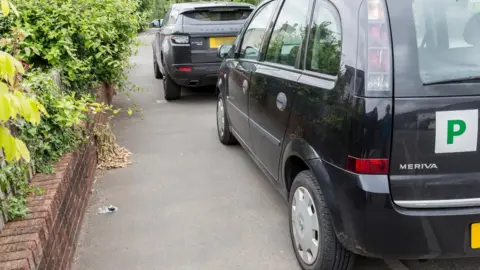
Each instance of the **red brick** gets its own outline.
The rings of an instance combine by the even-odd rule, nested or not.
[[[24,227],[10,228],[6,228],[1,232],[2,237],[9,236],[17,236],[27,234],[32,234],[36,233],[40,230],[40,226],[30,226],[28,227]]]
[[[53,200],[51,199],[45,199],[45,198],[41,200],[27,200],[27,205],[31,210],[31,207],[48,206],[50,206],[53,202]]]
[[[43,194],[36,196],[38,195],[32,195],[27,198],[27,203],[35,202],[40,201],[49,200],[53,200],[55,196],[51,194],[43,193]]]
[[[4,262],[0,263],[0,269],[5,270],[23,270],[32,269],[29,267],[29,263],[27,259],[20,259],[22,260],[17,260],[6,262]]]
[[[45,220],[43,219],[28,219],[30,220],[25,220],[15,221],[7,223],[4,229],[10,229],[22,227],[37,226],[45,226],[46,224]]]
[[[0,245],[7,244],[17,243],[22,242],[35,241],[36,245],[40,244],[40,235],[39,237],[38,233],[30,233],[32,234],[27,234],[12,236],[1,236],[1,233],[0,236]]]
[[[50,270],[69,269],[74,253],[78,236],[90,193],[91,186],[94,178],[96,166],[96,152],[95,145],[91,143],[82,146],[74,153],[68,153],[55,164],[56,168],[55,173],[50,175],[40,174],[35,175],[32,184],[45,190],[45,193],[39,196],[31,196],[27,200],[30,211],[27,217],[8,223],[0,234],[0,269],[45,269]]]
[[[41,248],[38,247],[34,241],[31,241],[27,242],[23,242],[12,244],[0,245],[0,254],[11,252],[26,250],[30,250],[32,252],[36,265],[39,263],[41,258],[42,252]]]
[[[46,224],[48,228],[51,224],[52,223],[51,216],[48,215],[48,212],[31,212],[33,213],[28,213],[28,215],[24,218],[17,220],[19,221],[37,219],[44,219],[46,223]],[[1,233],[0,235],[1,237]]]
[[[27,269],[35,269],[35,265],[33,255],[31,251],[29,250],[22,250],[24,251],[20,251],[5,253],[0,254],[0,262],[6,262],[19,260],[26,259],[28,262],[29,268]]]

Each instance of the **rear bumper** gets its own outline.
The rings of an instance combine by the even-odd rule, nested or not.
[[[332,189],[325,192],[330,192],[329,204],[337,235],[341,243],[348,249],[355,253],[371,257],[407,259],[447,258],[471,257],[480,256],[480,249],[470,249],[470,224],[480,221],[480,208],[450,209],[406,209],[396,206],[392,201],[389,191],[388,176],[363,176],[352,174],[333,166],[314,159],[310,163],[311,168],[319,174],[324,173],[322,167],[326,169],[331,181]]]
[[[169,73],[172,78],[174,82],[182,86],[192,87],[207,86],[211,86],[216,85],[217,80],[218,76],[218,71],[220,67],[221,63],[198,63],[194,64],[173,64],[169,70]],[[191,71],[179,71],[178,68],[181,67],[192,67]]]

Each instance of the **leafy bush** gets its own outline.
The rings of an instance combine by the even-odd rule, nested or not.
[[[14,24],[25,32],[25,39],[19,48],[28,47],[33,49],[25,52],[24,59],[35,67],[48,68],[59,68],[71,89],[78,92],[82,92],[100,82],[122,85],[125,81],[124,69],[128,64],[128,59],[135,48],[137,32],[142,15],[137,10],[140,4],[135,0],[23,0],[17,4],[21,14]],[[1,34],[9,36],[9,32]],[[38,56],[33,52],[39,52]]]
[[[30,167],[26,162],[15,162],[22,158],[26,161],[33,159],[37,172],[52,172],[52,166],[64,153],[75,150],[86,136],[85,123],[88,119],[87,112],[98,112],[111,109],[103,104],[98,104],[88,90],[100,83],[106,83],[122,87],[127,84],[124,70],[128,65],[129,58],[135,48],[137,31],[148,14],[147,7],[139,0],[23,0],[18,2],[18,7],[21,12],[17,17],[0,17],[0,59],[0,153],[3,148],[8,163],[0,170],[0,186],[4,193],[9,186],[14,192],[1,200],[0,209],[11,218],[21,217],[27,214],[26,197],[35,192],[24,179]],[[68,85],[69,92],[61,91],[54,81],[51,73],[45,70],[58,70],[62,77],[62,81]],[[6,16],[9,9],[15,7],[7,1],[1,0],[2,8]],[[11,136],[10,127],[17,131],[17,137]]]
[[[29,152],[24,142],[13,136],[9,128],[10,120],[21,119],[34,125],[40,123],[41,111],[45,112],[43,106],[32,97],[30,93],[25,92],[21,82],[21,76],[25,71],[23,64],[18,59],[18,49],[11,50],[13,56],[3,50],[10,45],[14,46],[22,41],[22,36],[14,34],[11,39],[2,39],[0,44],[2,48],[0,52],[0,150],[5,156],[5,161],[17,161],[23,159],[28,162],[30,158]],[[18,14],[14,6],[6,0],[1,2],[2,11],[6,18],[9,14],[10,8]],[[4,156],[0,156],[1,162]]]
[[[50,173],[53,169],[52,164],[60,158],[65,153],[74,150],[80,143],[84,141],[84,124],[87,119],[87,105],[93,102],[93,97],[85,95],[81,98],[76,98],[75,93],[67,94],[61,91],[53,79],[51,73],[33,72],[26,78],[25,83],[28,88],[37,93],[37,99],[44,105],[48,115],[43,117],[42,122],[38,125],[34,126],[27,122],[21,120],[15,121],[15,124],[20,131],[20,138],[27,143],[37,172]]]
[[[2,203],[0,208],[7,216],[9,220],[26,216],[28,212],[27,203],[27,195],[34,194],[38,195],[44,192],[45,190],[28,185],[30,184],[24,180],[29,171],[27,163],[22,162],[20,163],[15,163],[4,166],[0,175],[0,182],[2,191],[6,193],[8,185],[14,192],[1,201]]]

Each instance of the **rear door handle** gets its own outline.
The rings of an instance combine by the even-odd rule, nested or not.
[[[248,81],[246,80],[244,80],[242,84],[242,90],[245,95],[248,89]]]

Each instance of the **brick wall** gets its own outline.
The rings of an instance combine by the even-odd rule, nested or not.
[[[96,167],[96,151],[94,143],[90,140],[74,153],[64,155],[56,164],[56,172],[50,175],[38,174],[34,176],[31,184],[42,188],[46,191],[40,196],[33,196],[28,199],[29,215],[25,218],[7,223],[4,229],[0,234],[0,269],[69,269],[74,252],[78,234],[80,229],[87,204]]]
[[[97,162],[95,142],[93,138],[81,146],[76,152],[65,154],[55,165],[55,173],[50,175],[42,174],[35,174],[30,184],[42,188],[46,191],[42,195],[29,197],[27,203],[29,211],[28,217],[7,223],[0,233],[0,269],[10,270],[17,269],[44,269],[48,270],[69,269],[74,253],[78,236],[88,201],[94,177]],[[97,90],[97,99],[110,105],[113,94],[112,88],[104,85]],[[103,114],[98,114],[93,117],[95,123],[106,122],[107,116]],[[89,130],[94,127],[92,125],[88,125]]]

